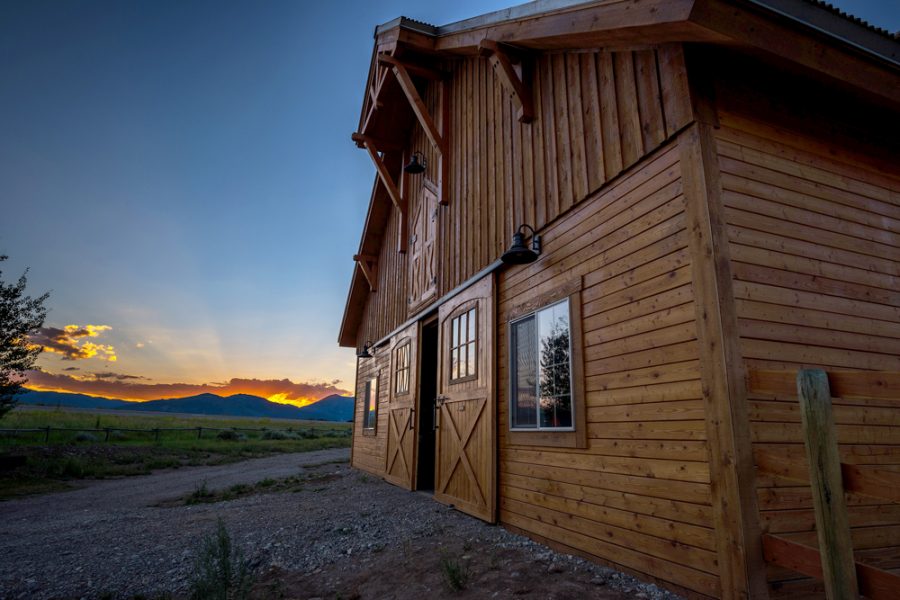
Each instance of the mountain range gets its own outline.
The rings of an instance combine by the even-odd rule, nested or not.
[[[338,421],[352,421],[355,398],[332,395],[302,407],[273,402],[261,397],[245,394],[238,394],[225,397],[207,393],[194,396],[137,402],[68,393],[28,390],[17,396],[17,401],[23,404],[95,409],[104,409],[194,414],[203,415]]]

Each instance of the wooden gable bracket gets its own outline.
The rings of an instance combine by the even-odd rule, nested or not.
[[[378,58],[380,64],[390,66],[419,123],[438,154],[438,175],[439,203],[445,205],[449,203],[449,87],[446,81],[446,74],[442,71],[404,62],[392,56],[381,54]],[[432,118],[412,79],[413,75],[439,82],[440,87],[438,102],[437,120]]]
[[[518,105],[518,120],[522,123],[531,123],[534,119],[534,112],[532,91],[530,83],[529,71],[525,55],[516,48],[490,40],[484,39],[479,44],[479,53],[483,56],[488,58],[501,83],[515,99]],[[519,67],[517,71],[515,64]]]
[[[379,109],[383,107],[383,103],[380,98],[381,91],[390,69],[383,68],[379,63],[374,77],[368,89],[368,93],[370,102],[370,106],[363,124],[360,130],[364,133],[367,129],[369,123]]]
[[[406,252],[408,236],[408,202],[405,190],[405,173],[401,172],[401,185],[399,189],[384,162],[383,158],[379,153],[379,142],[372,138],[355,132],[351,137],[356,144],[365,147],[376,168],[377,174],[399,214],[400,224],[399,228],[398,251],[404,253]]]
[[[370,291],[374,292],[377,291],[377,257],[369,255],[354,255],[353,259],[359,266],[370,287]]]

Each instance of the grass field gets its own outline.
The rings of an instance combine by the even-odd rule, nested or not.
[[[0,419],[0,429],[22,429],[61,428],[67,431],[51,431],[48,444],[46,432],[0,433],[0,499],[21,495],[66,488],[72,480],[146,474],[156,469],[196,465],[219,464],[284,452],[299,452],[350,446],[350,424],[330,422],[132,413],[119,415],[106,411],[51,409],[20,407]],[[11,456],[25,457],[25,464],[4,470],[1,462]],[[167,429],[186,429],[186,431],[164,431]]]

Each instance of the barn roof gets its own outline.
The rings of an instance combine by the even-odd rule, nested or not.
[[[676,42],[718,44],[736,46],[798,64],[861,89],[880,101],[900,106],[900,36],[848,14],[821,0],[636,0],[627,3],[604,0],[539,0],[438,27],[402,16],[375,28],[375,44],[357,132],[383,141],[385,151],[403,147],[416,120],[394,77],[380,79],[377,102],[370,91],[378,74],[378,55],[400,56],[426,64],[434,59],[477,54],[481,41],[490,40],[532,49],[543,50]],[[359,255],[378,256],[391,201],[388,192],[376,176],[367,217],[360,244]],[[356,333],[362,320],[369,286],[358,263],[354,271],[338,340],[341,346],[356,346]]]

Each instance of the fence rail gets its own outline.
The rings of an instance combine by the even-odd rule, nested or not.
[[[861,593],[872,600],[897,599],[900,588],[900,575],[857,560],[854,553],[844,492],[856,493],[900,504],[900,472],[867,465],[851,465],[840,460],[831,396],[900,400],[900,372],[826,372],[816,369],[805,369],[798,372],[755,371],[748,374],[749,391],[799,397],[806,460],[792,458],[762,450],[753,452],[758,472],[806,482],[811,486],[818,542],[818,548],[769,533],[762,535],[763,553],[767,562],[823,581],[828,599],[858,598]]]
[[[111,427],[97,428],[53,427],[30,428],[0,429],[0,435],[14,435],[34,433],[39,433],[44,435],[45,442],[49,443],[52,432],[87,433],[104,433],[104,441],[109,441],[111,433],[142,433],[151,434],[158,441],[162,433],[171,432],[195,432],[198,440],[202,438],[204,432],[219,432],[228,431],[237,433],[242,432],[310,435],[318,437],[339,434],[348,436],[351,428],[333,428],[317,427],[276,429],[268,428],[212,427],[160,428],[133,428]]]

